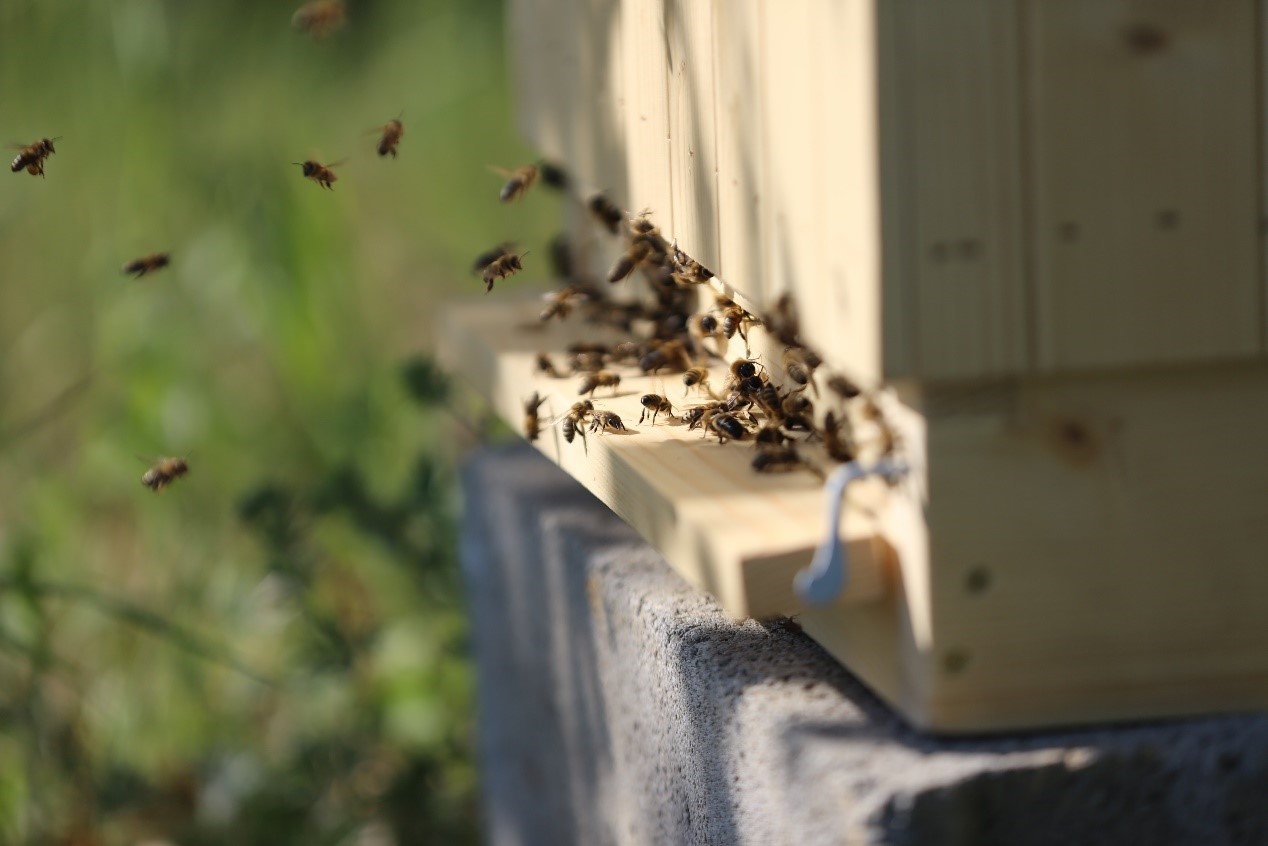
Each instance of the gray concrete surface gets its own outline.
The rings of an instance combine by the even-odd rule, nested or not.
[[[1268,844],[1268,716],[1252,715],[971,740],[934,740],[910,731],[808,637],[776,625],[730,622],[708,598],[691,588],[598,501],[531,449],[511,446],[477,453],[464,470],[463,567],[472,614],[479,685],[479,727],[487,841],[492,844],[931,844],[938,846],[1013,844],[1176,844]]]

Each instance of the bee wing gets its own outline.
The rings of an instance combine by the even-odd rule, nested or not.
[[[493,165],[486,165],[487,168],[493,173],[506,178],[510,178],[514,176],[515,172]]]
[[[326,165],[324,166],[331,169],[341,166],[347,162],[349,158],[345,157],[337,161]]]

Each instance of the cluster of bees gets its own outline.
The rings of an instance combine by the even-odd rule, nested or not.
[[[293,27],[318,39],[325,37],[345,23],[346,15],[343,0],[312,0],[298,9],[292,19]],[[45,167],[50,157],[56,153],[55,142],[61,141],[61,136],[42,138],[28,145],[14,144],[8,146],[19,151],[11,163],[11,171],[46,178]],[[164,457],[157,460],[143,475],[141,482],[147,488],[157,493],[190,471],[186,458]],[[375,150],[379,156],[396,158],[398,146],[404,134],[403,124],[399,116],[368,132],[380,135]],[[122,266],[122,272],[139,278],[171,265],[171,254],[167,252],[154,252],[128,262]],[[330,190],[338,178],[333,169],[342,163],[325,164],[311,159],[293,163],[301,166],[301,175]]]
[[[687,397],[694,391],[699,402],[675,404],[668,396],[652,392],[641,396],[639,425],[681,424],[721,443],[753,443],[751,468],[764,473],[803,469],[822,476],[820,462],[806,457],[805,446],[812,443],[832,462],[849,462],[859,453],[851,411],[874,424],[879,453],[892,454],[896,440],[876,401],[844,376],[824,371],[821,357],[803,341],[794,301],[786,294],[765,314],[757,316],[710,286],[713,303],[701,309],[701,290],[715,274],[661,235],[648,210],[631,217],[601,193],[579,200],[602,231],[623,239],[622,251],[607,274],[607,291],[578,268],[566,238],[560,235],[551,245],[552,270],[565,285],[546,294],[541,323],[578,316],[587,323],[614,328],[632,339],[613,344],[584,342],[569,345],[563,363],[542,352],[536,356],[536,372],[555,379],[578,378],[577,393],[581,398],[555,420],[568,444],[591,433],[627,431],[625,420],[595,405],[600,390],[617,396],[624,372],[645,376],[680,373]],[[503,203],[517,200],[540,178],[561,191],[571,187],[560,167],[541,162],[511,170],[494,169],[507,178],[498,197]],[[522,257],[506,242],[479,256],[473,266],[491,292],[495,283],[522,269]],[[777,372],[752,353],[748,333],[757,326],[782,349]],[[539,411],[546,400],[537,392],[523,402],[524,435],[533,442],[544,429]],[[724,363],[733,337],[744,343],[745,355],[729,362],[724,383],[712,385],[709,372]],[[641,279],[646,287],[633,301],[619,302],[609,295],[610,286]]]

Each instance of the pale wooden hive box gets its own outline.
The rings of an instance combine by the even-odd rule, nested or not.
[[[916,726],[939,732],[973,732],[1268,707],[1268,384],[1264,263],[1264,14],[1253,0],[947,0],[509,0],[519,127],[545,158],[566,166],[581,196],[600,189],[628,211],[650,210],[657,225],[756,312],[789,291],[800,306],[803,333],[827,364],[881,397],[911,471],[900,484],[861,483],[841,527],[860,555],[849,591],[834,607],[807,607],[789,584],[823,525],[821,483],[808,473],[760,480],[726,450],[665,426],[637,427],[637,435],[590,437],[587,454],[549,433],[536,444],[645,534],[687,578],[711,591],[736,616],[789,614]],[[587,334],[578,329],[516,330],[538,310],[497,291],[478,305],[451,308],[444,341],[456,369],[517,425],[523,397],[540,388],[547,422],[576,399],[575,379],[557,384],[532,374],[532,353]],[[601,275],[622,246],[601,237],[578,206],[567,223]],[[628,377],[634,393],[595,401],[637,418],[642,382]]]

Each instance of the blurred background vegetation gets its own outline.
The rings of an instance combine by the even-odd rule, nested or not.
[[[505,238],[541,252],[559,212],[540,190],[509,209],[495,202],[500,182],[485,165],[515,166],[533,158],[516,140],[507,88],[502,8],[498,0],[349,0],[347,27],[316,42],[289,27],[299,0],[8,0],[0,5],[0,143],[61,136],[43,179],[6,172],[0,198],[0,843],[363,844],[462,843],[476,838],[472,686],[455,564],[453,459],[472,434],[439,402],[445,387],[425,356],[438,303],[458,293],[484,294],[468,267],[475,254]],[[161,455],[187,456],[192,473],[156,496],[138,482],[149,461]],[[406,133],[396,161],[375,156],[372,129],[402,112]],[[331,193],[302,178],[292,161],[347,160]],[[125,260],[170,249],[173,267],[136,281],[119,273]]]

